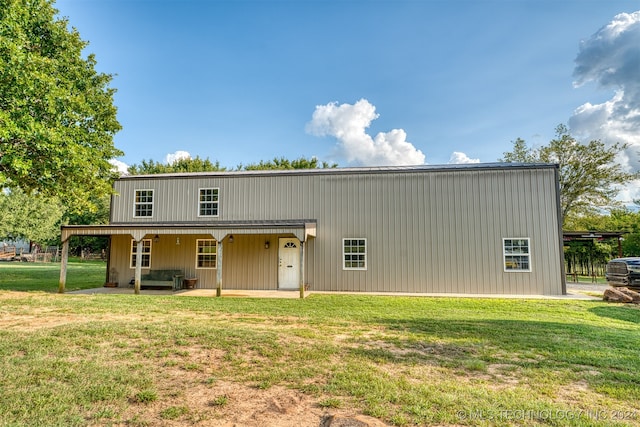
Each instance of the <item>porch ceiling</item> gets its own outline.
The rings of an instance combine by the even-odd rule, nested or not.
[[[62,240],[63,242],[73,235],[82,236],[96,236],[131,235],[137,242],[150,234],[176,235],[197,234],[209,234],[220,242],[226,235],[233,234],[294,234],[300,241],[306,241],[308,237],[315,237],[317,220],[283,220],[279,221],[267,220],[265,221],[221,221],[213,223],[128,223],[101,225],[66,225],[61,227]]]

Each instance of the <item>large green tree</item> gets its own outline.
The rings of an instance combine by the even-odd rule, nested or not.
[[[61,223],[63,219],[64,206],[56,197],[44,197],[37,195],[27,195],[18,188],[11,191],[0,191],[0,215],[2,219],[0,223],[0,240],[18,240],[22,239],[43,244],[56,240],[59,236]]]
[[[618,186],[635,179],[637,175],[625,172],[615,158],[627,145],[618,143],[608,146],[598,140],[593,140],[585,144],[579,142],[570,133],[566,126],[560,124],[556,129],[556,136],[548,145],[537,148],[528,147],[525,141],[519,138],[514,143],[513,151],[504,153],[499,161],[532,163],[538,162],[559,164],[560,174],[560,194],[562,214],[565,221],[572,216],[580,215],[616,205],[615,197],[618,193]]]
[[[113,136],[121,128],[116,118],[116,109],[113,103],[114,89],[110,88],[111,75],[97,72],[95,55],[82,56],[86,44],[75,29],[70,29],[67,19],[58,17],[52,0],[0,0],[0,188],[22,189],[26,194],[35,193],[46,196],[59,196],[71,210],[81,211],[94,207],[90,197],[110,193],[113,173],[109,160],[122,154],[113,144]]]

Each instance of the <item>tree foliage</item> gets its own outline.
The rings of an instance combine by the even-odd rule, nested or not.
[[[207,158],[203,160],[199,157],[192,158],[185,158],[179,159],[171,163],[164,163],[152,160],[143,160],[140,165],[134,164],[128,168],[128,173],[132,175],[170,173],[195,172],[212,172],[225,171],[227,168],[220,166],[219,161],[212,162]],[[301,169],[334,168],[338,165],[320,161],[314,157],[308,159],[304,157],[292,160],[281,157],[266,161],[262,161],[245,165],[239,164],[235,170],[243,170],[247,171],[254,170],[286,170]]]
[[[113,144],[113,136],[121,127],[117,120],[113,97],[115,90],[109,87],[113,76],[95,71],[96,60],[93,54],[83,58],[82,51],[87,45],[75,29],[68,29],[68,21],[57,17],[52,0],[0,0],[0,188],[22,189],[26,195],[36,191],[43,196],[60,196],[72,210],[80,211],[92,207],[89,195],[108,194],[111,190],[112,167],[109,160],[122,154]]]
[[[622,252],[623,256],[640,256],[640,212],[625,208],[613,208],[608,214],[596,213],[588,214],[573,218],[565,224],[565,229],[576,231],[601,231],[624,232],[622,243]],[[611,256],[617,256],[617,246],[616,244]]]
[[[282,170],[305,169],[330,168],[336,168],[337,164],[333,163],[329,163],[325,161],[321,162],[315,157],[307,158],[303,157],[293,160],[289,160],[283,157],[282,157],[267,161],[261,161],[258,163],[243,165],[242,164],[237,167],[238,170]]]
[[[500,161],[532,163],[537,162],[558,164],[560,169],[560,194],[562,214],[565,219],[577,215],[593,212],[598,208],[604,208],[616,205],[615,198],[618,192],[617,185],[622,185],[636,178],[635,174],[625,172],[619,164],[615,162],[616,156],[628,145],[616,143],[608,147],[599,140],[593,140],[586,144],[579,143],[570,133],[566,126],[560,124],[556,129],[556,138],[550,141],[549,145],[538,148],[528,147],[523,139],[518,138],[514,143],[513,151],[504,153]]]
[[[197,172],[214,172],[227,170],[225,168],[220,166],[219,161],[213,162],[208,159],[210,158],[202,159],[198,156],[194,158],[180,158],[171,163],[163,163],[152,160],[143,160],[139,166],[135,164],[128,167],[128,173],[131,175],[153,174],[172,173]]]
[[[0,240],[18,240],[22,239],[43,244],[58,238],[60,233],[60,227],[64,213],[64,206],[56,197],[45,197],[41,195],[29,195],[18,189],[7,192],[0,192],[0,216],[2,220],[0,224]]]

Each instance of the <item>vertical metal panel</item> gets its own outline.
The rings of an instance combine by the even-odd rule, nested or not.
[[[134,179],[118,180],[115,187],[120,196],[113,197],[113,222],[212,222],[229,220],[249,220],[318,219],[317,235],[307,247],[307,280],[315,290],[388,291],[444,293],[451,292],[503,294],[559,294],[561,272],[554,169],[550,168],[504,168],[489,169],[428,170],[424,171],[350,174],[335,173],[284,175],[217,175],[192,177],[161,177],[138,182]],[[225,254],[224,284],[226,288],[241,287],[259,289],[275,289],[277,285],[277,252],[259,250],[261,235],[245,236],[238,229],[238,238]],[[533,272],[503,272],[502,240],[506,237],[530,237]],[[346,271],[342,269],[342,240],[345,236],[367,238],[368,267],[366,271]],[[198,188],[220,187],[219,217],[214,218],[197,217]],[[152,219],[132,217],[134,189],[143,187],[155,189],[154,214]],[[167,247],[161,262],[195,264],[195,254]],[[215,279],[198,270],[203,286],[215,286]],[[273,248],[277,248],[275,236],[270,238]]]
[[[278,235],[234,235],[234,242],[225,244],[225,254],[223,270],[223,283],[226,289],[245,289],[262,290],[277,289],[278,245]],[[265,249],[265,242],[269,241],[269,248]]]

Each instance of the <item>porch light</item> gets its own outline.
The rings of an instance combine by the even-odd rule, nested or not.
[[[159,239],[159,235],[156,234],[154,237],[154,243],[158,243]]]
[[[270,242],[269,241],[265,241],[264,245],[265,249],[269,249]]]
[[[233,235],[229,235],[229,243],[233,243],[234,239]]]
[[[180,245],[180,237],[176,237],[176,245]]]

